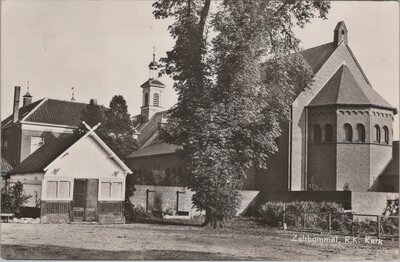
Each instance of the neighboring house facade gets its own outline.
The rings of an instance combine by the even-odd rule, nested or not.
[[[1,131],[2,135],[1,148],[2,157],[13,166],[17,165],[44,144],[46,139],[50,140],[62,136],[67,136],[73,134],[73,130],[78,126],[81,120],[81,113],[87,104],[70,101],[65,101],[53,99],[45,98],[32,102],[32,96],[27,92],[23,97],[23,106],[19,108],[20,98],[20,86],[15,87],[13,106],[13,114],[1,122]]]
[[[8,173],[8,179],[10,183],[20,181],[25,185],[31,185],[24,188],[26,194],[31,196],[38,195],[38,198],[31,199],[27,206],[36,206],[39,199],[42,223],[64,223],[82,221],[97,221],[101,223],[124,223],[124,219],[122,203],[125,198],[125,185],[126,177],[131,171],[99,137],[94,131],[97,127],[92,128],[88,127],[88,131],[84,134],[58,138],[53,141],[42,146],[24,160]]]
[[[249,169],[244,189],[257,190],[266,192],[277,191],[304,191],[308,190],[339,191],[346,185],[353,191],[363,192],[370,191],[398,192],[398,187],[389,186],[387,181],[398,180],[399,173],[397,161],[398,157],[393,149],[393,144],[398,146],[398,142],[393,143],[393,122],[398,110],[387,102],[374,90],[356,59],[348,44],[348,31],[343,21],[338,23],[334,31],[333,42],[302,51],[302,55],[313,71],[314,75],[312,84],[299,93],[291,106],[291,121],[282,124],[283,133],[277,140],[279,151],[270,157],[267,170]],[[139,123],[138,130],[141,134],[138,139],[142,147],[128,156],[126,160],[127,165],[136,173],[156,168],[165,170],[170,175],[172,168],[183,168],[184,164],[175,152],[177,146],[168,144],[158,139],[159,130],[167,120],[167,114],[160,105],[153,108],[153,115],[148,114],[144,89],[142,113],[135,118]],[[148,84],[146,91],[157,90],[159,86]],[[150,75],[154,76],[155,67],[150,65]],[[147,83],[155,81],[151,78]]]

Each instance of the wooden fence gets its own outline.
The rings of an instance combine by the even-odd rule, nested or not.
[[[320,232],[326,232],[330,233],[335,232],[339,232],[348,235],[356,235],[360,236],[371,235],[375,235],[379,237],[399,238],[399,216],[385,216],[379,215],[359,214],[350,212],[340,213],[326,212],[322,213],[312,212],[292,212],[284,211],[282,217],[282,222],[284,226],[294,230],[310,230]]]

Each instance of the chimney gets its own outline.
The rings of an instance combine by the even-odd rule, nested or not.
[[[90,99],[90,105],[98,105],[97,100],[98,99]]]
[[[20,86],[15,86],[14,93],[13,113],[13,123],[16,123],[19,119],[19,110],[20,92]]]
[[[23,106],[24,106],[28,105],[32,103],[32,97],[29,92],[28,90],[27,92],[23,97]]]

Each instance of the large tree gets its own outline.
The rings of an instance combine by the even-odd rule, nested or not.
[[[120,95],[115,95],[110,102],[109,108],[105,108],[96,104],[88,104],[82,112],[82,120],[92,127],[99,123],[101,124],[96,131],[96,132],[101,138],[121,159],[125,159],[127,155],[134,151],[138,148],[137,142],[134,138],[135,129],[129,115],[127,105],[125,99]],[[82,125],[78,128],[78,132],[87,129]]]
[[[175,80],[174,87],[178,94],[178,102],[170,111],[169,122],[163,135],[168,142],[182,145],[182,154],[186,159],[193,181],[190,186],[194,191],[193,204],[200,209],[207,211],[205,224],[214,228],[221,227],[224,219],[233,216],[240,202],[240,193],[245,177],[245,171],[252,166],[265,169],[268,157],[277,151],[276,138],[280,136],[282,123],[288,120],[291,103],[297,90],[306,86],[312,78],[311,70],[298,52],[300,42],[293,33],[294,23],[301,28],[315,16],[325,18],[329,8],[329,3],[322,1],[304,1],[224,0],[212,6],[211,0],[164,0],[154,4],[156,18],[174,18],[169,31],[176,41],[174,48],[163,61],[165,66],[165,72]]]

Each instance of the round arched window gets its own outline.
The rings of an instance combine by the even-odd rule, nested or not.
[[[375,131],[374,142],[379,143],[380,143],[381,139],[381,135],[380,128],[378,125],[375,125],[374,129]]]
[[[346,123],[347,124],[344,124],[343,128],[344,138],[343,136],[343,141],[350,142],[352,142],[353,137],[352,128],[350,124]]]
[[[384,133],[384,142],[385,144],[389,144],[389,130],[387,126],[385,126],[383,127]]]
[[[360,124],[357,124],[356,128],[357,136],[357,140],[355,141],[360,142],[365,142],[365,129],[364,125]]]
[[[318,125],[314,125],[313,132],[314,143],[321,143],[322,141],[322,136],[321,127]]]
[[[325,126],[325,142],[333,142],[333,130],[332,126],[333,125],[327,124]]]

